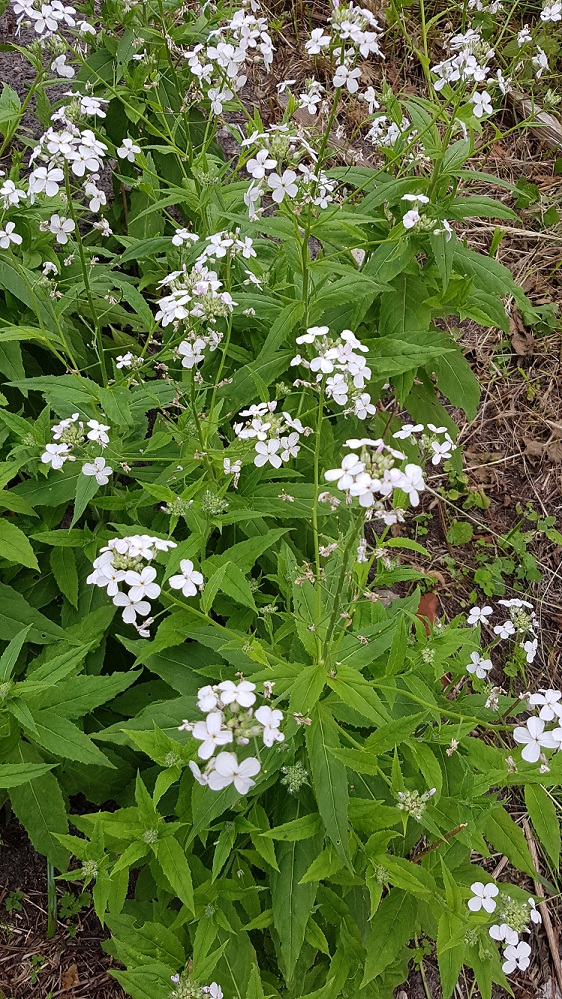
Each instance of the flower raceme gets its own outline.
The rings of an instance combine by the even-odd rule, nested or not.
[[[361,438],[348,440],[345,445],[354,451],[345,455],[339,468],[326,471],[324,477],[326,481],[336,483],[337,488],[345,493],[348,504],[358,497],[359,505],[367,510],[367,516],[382,519],[387,525],[403,520],[403,512],[400,508],[390,509],[384,505],[384,500],[391,500],[396,489],[406,493],[412,506],[419,505],[419,493],[424,490],[425,486],[421,467],[412,463],[406,463],[403,469],[396,467],[396,461],[405,461],[406,456],[380,439]]]
[[[276,469],[297,456],[300,450],[300,438],[312,433],[311,428],[303,426],[300,420],[292,417],[286,412],[277,415],[277,401],[255,404],[240,412],[239,416],[245,418],[245,422],[236,422],[233,427],[236,437],[240,440],[254,440],[254,464],[258,467],[269,465]]]
[[[195,761],[190,761],[190,768],[197,782],[214,790],[222,790],[232,784],[240,794],[246,794],[255,784],[254,778],[261,770],[260,760],[255,757],[247,757],[240,761],[234,751],[220,749],[227,746],[247,746],[252,738],[261,738],[264,746],[271,748],[275,743],[284,741],[284,734],[279,730],[284,717],[282,711],[263,705],[254,710],[256,685],[243,679],[238,683],[227,680],[214,685],[205,686],[199,689],[197,707],[207,715],[203,721],[193,723],[185,719],[178,730],[189,732],[200,744],[197,751],[201,760],[208,761],[203,772]],[[222,750],[215,756],[217,749]]]

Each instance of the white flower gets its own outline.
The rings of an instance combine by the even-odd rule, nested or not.
[[[262,738],[265,746],[272,747],[274,743],[284,741],[284,735],[279,730],[279,726],[283,719],[283,714],[280,710],[272,709],[268,706],[264,705],[257,709],[254,716],[259,723],[263,726]]]
[[[494,110],[491,101],[491,95],[485,90],[481,92],[476,91],[470,99],[474,106],[473,113],[477,118],[481,118],[485,114],[492,114]]]
[[[116,149],[117,156],[122,159],[125,159],[132,163],[135,159],[135,155],[140,153],[141,151],[140,147],[134,143],[132,139],[128,138],[125,138],[120,147]]]
[[[110,429],[109,425],[104,425],[95,420],[88,420],[87,425],[90,429],[86,436],[90,440],[97,442],[104,448],[109,442],[109,438],[106,432]]]
[[[419,505],[419,493],[425,489],[425,483],[423,477],[422,469],[417,465],[409,463],[405,466],[403,473],[395,469],[391,469],[390,474],[391,481],[394,481],[393,473],[397,472],[398,487],[407,493],[410,502],[413,507]]]
[[[269,186],[272,191],[272,198],[277,204],[281,203],[286,195],[290,198],[295,198],[298,192],[298,186],[294,183],[297,178],[297,174],[291,170],[284,170],[282,177],[275,173],[270,174],[268,181]]]
[[[404,424],[401,429],[393,434],[393,438],[398,439],[408,439],[413,435],[411,434],[422,432],[424,428],[424,424]]]
[[[207,716],[205,720],[196,723],[193,728],[192,735],[196,739],[202,742],[198,750],[198,754],[201,759],[207,760],[213,755],[217,747],[231,743],[233,739],[232,732],[222,728],[223,722],[223,717],[221,711],[212,711]]]
[[[211,999],[223,999],[224,994],[221,987],[217,983],[213,982],[208,988],[208,995],[210,995]]]
[[[61,469],[64,463],[68,458],[70,449],[68,444],[47,444],[45,450],[41,456],[42,463],[47,464],[51,464],[52,469]]]
[[[380,104],[377,100],[375,91],[373,87],[369,86],[359,97],[368,104],[368,108],[369,114],[373,114],[373,111],[380,108]]]
[[[324,30],[322,28],[312,29],[310,38],[304,46],[309,56],[320,54],[323,48],[327,47],[330,43],[330,37],[328,34],[324,34]]]
[[[549,69],[549,65],[547,55],[540,46],[537,46],[537,53],[532,60],[532,64],[536,70],[535,75],[536,79],[540,79],[544,71]]]
[[[282,444],[279,439],[274,438],[268,441],[257,441],[255,445],[255,451],[254,464],[258,467],[262,467],[267,463],[271,464],[274,468],[280,468],[282,464],[282,458],[277,453]]]
[[[250,757],[240,763],[234,753],[222,752],[216,757],[214,770],[209,776],[209,787],[213,790],[221,790],[233,783],[239,794],[246,794],[256,784],[252,778],[260,772],[261,766],[258,759]]]
[[[480,679],[485,679],[488,673],[492,668],[492,663],[490,659],[483,659],[478,652],[471,652],[471,663],[466,666],[467,671],[472,674],[474,674]]]
[[[180,560],[180,573],[169,578],[168,582],[172,589],[181,590],[185,597],[193,596],[197,594],[197,589],[203,587],[203,577],[201,573],[194,568],[193,562],[189,559]]]
[[[134,358],[133,352],[128,352],[123,355],[118,355],[116,358],[116,366],[118,369],[129,368],[132,366]]]
[[[143,617],[148,616],[152,607],[148,601],[136,601],[131,598],[130,594],[126,594],[122,592],[118,592],[113,598],[114,605],[123,608],[122,614],[122,618],[125,623],[132,624],[136,623],[137,614]]]
[[[534,899],[529,896],[528,902],[530,909],[530,913],[529,913],[531,921],[537,925],[542,924],[542,917],[540,912],[537,907]]]
[[[211,685],[207,685],[198,690],[198,695],[197,706],[202,712],[206,714],[215,710],[219,704],[219,696]]]
[[[22,242],[22,237],[14,231],[15,229],[15,223],[11,222],[7,222],[4,229],[0,229],[0,248],[5,249],[9,248],[10,244],[20,245]]]
[[[101,207],[106,205],[107,201],[105,193],[97,187],[93,180],[89,180],[84,185],[84,193],[86,197],[90,199],[89,203],[89,207],[92,212],[99,212]]]
[[[529,763],[537,763],[541,754],[541,749],[546,748],[555,749],[559,748],[559,744],[551,732],[544,732],[545,722],[542,718],[531,717],[527,721],[525,727],[521,726],[516,727],[512,736],[516,742],[524,745],[522,752],[522,758]]]
[[[403,224],[406,229],[410,229],[414,228],[420,219],[420,215],[417,209],[413,209],[406,212],[402,219]]]
[[[249,681],[242,681],[237,684],[229,680],[218,683],[217,688],[220,692],[220,699],[224,705],[236,703],[241,707],[249,708],[255,703],[256,697],[255,693],[256,685]]]
[[[361,77],[361,71],[358,67],[351,69],[344,64],[337,66],[333,80],[333,86],[336,88],[342,88],[345,86],[350,94],[356,93],[359,89],[359,80]]]
[[[125,577],[126,584],[130,587],[129,596],[136,602],[146,598],[150,600],[156,599],[159,595],[161,591],[160,586],[153,582],[156,577],[156,570],[151,566],[147,566],[139,572],[131,570],[127,571]]]
[[[538,648],[538,640],[535,636],[531,641],[531,639],[524,642],[521,647],[522,647],[526,654],[526,659],[527,663],[532,664],[536,656]]]
[[[500,625],[494,626],[493,631],[503,640],[508,639],[511,635],[515,634],[515,627],[510,620],[507,620]]]
[[[87,96],[80,95],[80,110],[83,115],[88,116],[98,116],[102,118],[106,118],[106,114],[101,105],[109,103],[106,99],[96,98],[86,95]]]
[[[557,0],[554,3],[545,5],[541,11],[540,18],[544,23],[553,22],[553,23],[562,20],[562,0]]]
[[[521,941],[516,945],[509,945],[505,947],[503,955],[505,960],[502,965],[502,969],[505,974],[512,974],[516,969],[524,971],[528,968],[530,963],[531,947],[525,941]]]
[[[256,155],[256,157],[249,160],[246,166],[247,171],[254,179],[259,180],[265,177],[266,171],[274,169],[277,164],[277,160],[271,157],[267,149],[261,149]]]
[[[557,717],[562,718],[562,703],[561,705],[562,694],[561,690],[540,688],[540,693],[532,694],[528,699],[530,705],[535,706],[542,706],[538,716],[545,721],[550,721]]]
[[[470,609],[467,619],[467,625],[472,626],[480,624],[486,624],[489,616],[493,614],[493,608],[487,605],[481,608],[477,605]]]
[[[0,188],[0,197],[2,201],[5,209],[12,205],[18,205],[20,201],[25,199],[26,195],[22,189],[18,189],[12,180],[7,180]]]
[[[429,203],[430,199],[426,196],[422,194],[405,194],[400,200],[411,202],[423,204]]]
[[[468,908],[474,912],[478,912],[482,907],[487,913],[492,913],[496,907],[496,903],[494,899],[499,893],[498,887],[493,883],[484,884],[480,882],[476,882],[471,885],[471,889],[473,896],[468,902]]]
[[[176,230],[176,231],[172,237],[172,244],[178,246],[182,246],[186,242],[197,242],[199,238],[197,234],[189,232],[186,228],[181,228]]]
[[[57,214],[51,216],[49,225],[49,229],[55,236],[58,243],[62,245],[66,244],[68,241],[68,234],[74,230],[75,224],[73,220]]]
[[[196,781],[202,786],[208,786],[209,780],[207,773],[202,773],[199,767],[195,761],[189,761],[189,767]],[[172,981],[174,980],[172,977]]]
[[[293,457],[297,457],[300,450],[299,443],[299,434],[293,431],[290,435],[280,438],[280,443],[283,449],[280,456],[283,461],[288,461]]]
[[[511,945],[516,945],[518,942],[518,935],[506,922],[501,924],[495,924],[489,928],[489,934],[494,940]]]
[[[87,476],[94,476],[98,485],[106,485],[109,481],[110,476],[113,474],[113,469],[106,465],[105,459],[102,457],[96,457],[92,463],[85,463],[82,467],[82,473]]]
[[[443,459],[446,460],[452,457],[452,451],[456,449],[456,446],[450,441],[446,440],[442,442],[433,441],[430,446],[433,452],[431,461],[433,465],[438,465]]]
[[[354,483],[357,476],[365,471],[365,464],[354,454],[349,454],[344,457],[340,468],[329,470],[323,475],[327,482],[337,481],[337,488],[341,490],[348,490]]]
[[[51,71],[57,76],[63,78],[71,78],[75,76],[75,71],[73,67],[66,64],[66,55],[62,54],[55,58],[51,64]]]
[[[231,100],[235,94],[228,88],[223,89],[215,88],[210,88],[207,93],[207,95],[211,102],[211,111],[217,115],[222,114],[224,102]]]

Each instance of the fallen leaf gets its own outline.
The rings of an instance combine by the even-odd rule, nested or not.
[[[80,985],[80,982],[78,974],[77,965],[73,963],[61,973],[61,991],[67,991]]]
[[[435,592],[427,592],[421,596],[416,616],[423,624],[428,635],[432,632],[430,626],[436,623],[438,619],[437,611],[438,605],[438,598]]]
[[[531,355],[535,353],[535,341],[533,335],[525,327],[521,318],[517,312],[510,316],[510,331],[511,341],[513,348],[518,355],[523,357]]]
[[[523,440],[525,445],[525,454],[531,457],[542,457],[545,451],[545,443],[531,439],[524,436]]]

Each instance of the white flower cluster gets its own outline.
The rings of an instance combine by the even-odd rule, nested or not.
[[[209,259],[218,260],[228,257],[232,258],[240,255],[248,260],[257,255],[253,247],[253,241],[250,237],[240,238],[240,229],[238,228],[233,232],[223,231],[207,237],[207,245],[198,257],[196,263],[199,264],[205,264]]]
[[[106,196],[96,185],[108,147],[96,137],[91,129],[81,130],[64,116],[64,107],[57,114],[59,118],[63,115],[63,127],[59,132],[51,126],[41,137],[30,158],[30,165],[39,160],[45,165],[35,166],[29,176],[28,194],[30,202],[34,203],[36,196],[55,197],[64,183],[64,168],[67,163],[72,173],[79,179],[89,175],[83,183],[84,196],[89,200],[91,210],[96,211],[106,203]]]
[[[44,451],[41,455],[41,462],[46,465],[50,465],[52,469],[61,470],[66,461],[76,461],[76,456],[72,452],[76,446],[85,446],[90,442],[98,445],[103,449],[109,444],[109,438],[107,432],[111,427],[93,419],[86,422],[81,421],[77,412],[70,417],[62,420],[51,428],[53,443],[47,444]],[[82,467],[82,473],[87,476],[93,476],[99,485],[106,485],[113,471],[106,463],[103,456],[98,456],[91,462],[86,462]]]
[[[477,84],[484,81],[489,76],[490,70],[488,64],[494,57],[494,51],[482,37],[479,29],[469,28],[464,34],[460,33],[454,36],[449,40],[448,47],[453,54],[442,62],[431,67],[431,72],[438,78],[434,84],[435,90],[440,91],[447,84],[452,85],[457,83],[468,84]]]
[[[373,145],[378,147],[392,149],[400,138],[404,136],[415,137],[416,131],[411,129],[411,122],[407,117],[403,116],[400,125],[393,121],[387,116],[383,114],[375,118],[366,137]]]
[[[172,975],[170,979],[174,986],[174,990],[170,994],[170,999],[203,999],[208,996],[212,999],[223,999],[224,993],[219,983],[213,982],[208,986],[200,986],[192,981],[189,968],[179,974]]]
[[[217,792],[233,784],[240,794],[246,794],[255,784],[254,778],[261,770],[260,760],[250,756],[240,762],[235,752],[222,751],[215,757],[215,753],[218,748],[229,745],[248,746],[251,738],[261,738],[264,745],[270,749],[276,742],[284,742],[284,736],[280,729],[283,713],[264,704],[254,711],[256,685],[246,680],[237,683],[227,680],[214,685],[205,686],[198,691],[197,708],[207,715],[204,721],[192,722],[185,719],[178,730],[191,732],[194,739],[199,740],[198,755],[201,760],[209,761],[203,773],[194,761],[189,762],[190,768],[197,782]]]
[[[362,72],[356,64],[360,56],[366,60],[371,54],[384,58],[379,43],[382,29],[373,13],[368,9],[357,6],[352,2],[348,4],[334,4],[332,16],[328,20],[330,27],[327,34],[323,28],[313,29],[305,47],[307,52],[311,56],[330,53],[336,64],[332,85],[336,88],[345,88],[351,94],[357,93]]]
[[[317,159],[316,154],[303,133],[293,131],[286,124],[274,125],[262,133],[256,131],[242,141],[242,147],[254,147],[253,154],[246,164],[246,168],[253,180],[243,197],[252,221],[258,217],[256,211],[267,184],[271,198],[276,204],[280,204],[287,198],[300,204],[311,203],[317,207],[326,208],[333,200],[333,192],[338,184],[321,170],[314,172],[314,166],[300,161],[308,155],[314,164]]]
[[[297,345],[311,345],[316,355],[309,360],[298,354],[291,359],[291,366],[301,365],[315,374],[317,384],[324,380],[326,397],[339,405],[345,406],[344,415],[353,414],[363,421],[377,412],[368,392],[363,391],[367,381],[371,376],[371,370],[362,354],[369,352],[351,330],[344,330],[338,335],[330,335],[329,326],[309,327],[306,333],[296,338]]]
[[[431,423],[425,424],[404,424],[400,430],[393,434],[393,439],[404,440],[421,435],[419,440],[423,449],[433,465],[439,465],[441,461],[450,459],[453,451],[458,448],[445,427],[438,427]]]
[[[255,450],[254,463],[258,468],[268,464],[277,469],[285,462],[297,457],[300,449],[300,435],[307,436],[313,432],[310,427],[305,427],[298,418],[293,418],[286,411],[276,416],[277,401],[267,403],[255,404],[240,412],[238,416],[246,418],[246,422],[235,423],[233,429],[239,440],[255,440]]]
[[[242,9],[237,11],[226,24],[210,32],[206,45],[199,43],[190,50],[184,50],[183,55],[200,88],[206,88],[207,95],[211,102],[211,111],[215,114],[221,114],[224,101],[231,100],[236,92],[240,91],[247,81],[244,69],[247,62],[254,64],[262,62],[268,72],[273,62],[274,48],[265,18],[256,16]]]
[[[525,654],[527,663],[532,664],[536,656],[538,645],[538,637],[537,633],[539,622],[532,604],[519,598],[498,600],[498,606],[508,608],[509,618],[500,624],[493,627],[493,633],[502,641],[513,638],[526,639],[519,642],[519,646]],[[469,612],[467,619],[467,625],[488,624],[494,610],[491,606],[475,606]]]
[[[160,282],[158,287],[172,288],[169,294],[159,300],[157,313],[155,318],[161,322],[164,327],[172,323],[177,323],[192,317],[214,324],[218,317],[227,315],[236,305],[229,292],[219,290],[223,287],[215,271],[211,271],[202,263],[196,263],[189,273],[185,265],[182,270],[173,272]]]
[[[522,759],[530,763],[541,761],[541,774],[549,771],[548,762],[543,752],[544,748],[558,751],[562,751],[562,692],[556,689],[540,688],[538,693],[526,695],[527,704],[532,708],[539,709],[538,716],[532,716],[528,718],[524,726],[515,727],[513,735],[515,742],[523,746],[522,753]],[[555,728],[546,729],[546,722],[554,722]]]
[[[149,627],[152,622],[150,601],[156,599],[161,592],[161,588],[155,581],[157,573],[154,567],[145,563],[150,563],[158,552],[165,552],[176,547],[175,542],[147,535],[135,535],[123,538],[116,538],[109,540],[107,545],[100,549],[100,553],[93,563],[93,571],[87,578],[87,583],[106,589],[107,595],[111,597],[115,606],[122,608],[122,618],[124,622],[135,626],[141,637],[149,637]],[[128,587],[127,593],[119,589],[121,582]],[[146,619],[137,625],[137,616]]]
[[[499,918],[500,922],[489,927],[488,931],[491,938],[504,946],[503,956],[504,960],[502,968],[505,974],[511,974],[517,970],[525,971],[530,965],[531,946],[525,941],[519,939],[521,933],[531,933],[532,924],[538,925],[542,923],[542,918],[534,899],[529,897],[526,902],[517,902],[509,896],[501,896],[498,886],[492,882],[486,883],[476,882],[471,885],[472,896],[467,903],[470,911],[476,913],[482,910],[489,914],[494,913],[499,902],[500,906]]]
[[[369,516],[382,519],[388,526],[403,520],[403,511],[399,509],[386,509],[382,501],[391,498],[395,490],[400,490],[406,493],[412,506],[419,505],[419,493],[425,488],[422,467],[408,462],[402,470],[395,465],[397,460],[405,460],[405,455],[389,446],[381,439],[349,439],[345,445],[353,451],[345,455],[340,468],[327,471],[324,476],[327,482],[336,482],[337,488],[345,492],[347,502],[351,503],[354,497],[358,497],[360,506],[369,510]]]
[[[77,27],[75,18],[76,10],[73,6],[63,4],[60,0],[51,0],[47,3],[38,3],[34,0],[14,0],[13,9],[17,19],[18,33],[23,23],[32,23],[36,33],[45,39],[51,36],[62,28]],[[78,31],[83,34],[95,34],[95,30],[86,20],[78,23]]]

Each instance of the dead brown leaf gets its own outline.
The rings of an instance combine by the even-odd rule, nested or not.
[[[431,628],[430,626],[436,623],[438,619],[437,609],[438,607],[438,598],[435,592],[426,592],[421,597],[416,616],[423,624],[428,635],[430,634]]]
[[[511,341],[513,348],[518,355],[523,357],[531,355],[535,353],[535,341],[533,335],[526,329],[520,316],[516,311],[510,317],[510,331]]]
[[[80,985],[80,982],[78,974],[77,965],[73,963],[61,973],[61,991],[67,991]]]

